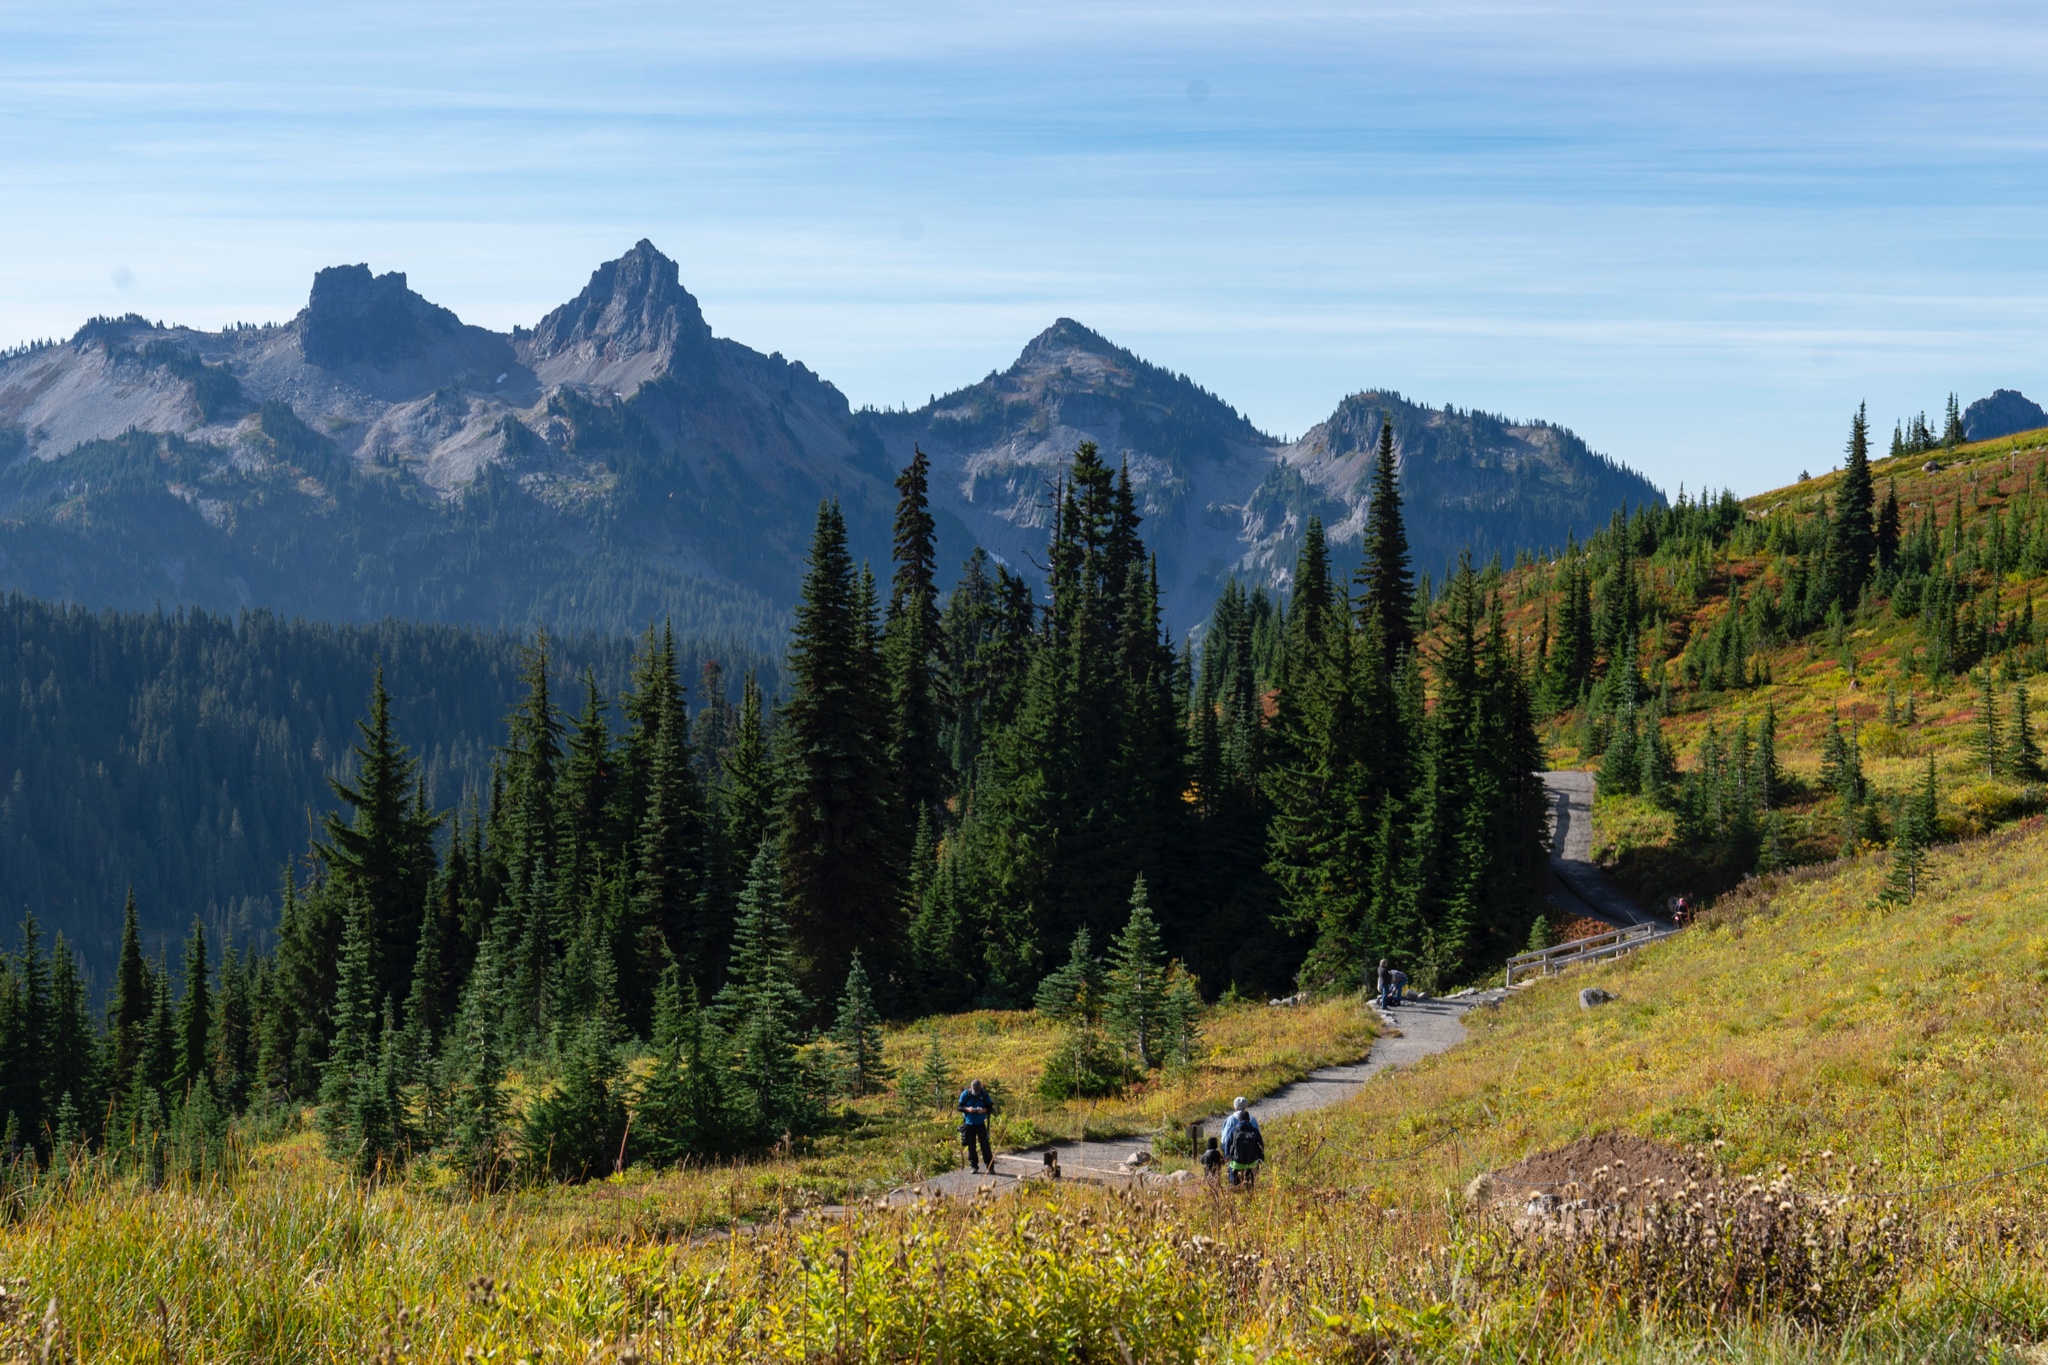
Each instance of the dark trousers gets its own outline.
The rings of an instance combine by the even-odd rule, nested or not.
[[[966,1149],[971,1165],[976,1164],[977,1160],[992,1171],[994,1165],[988,1124],[963,1124],[960,1129],[962,1146]],[[977,1159],[977,1143],[979,1155]]]

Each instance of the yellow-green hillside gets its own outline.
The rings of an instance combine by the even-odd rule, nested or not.
[[[33,1344],[50,1299],[81,1359],[1201,1360],[1206,1359],[1628,1360],[1984,1360],[2048,1335],[2048,1174],[2043,1112],[2048,1084],[2048,831],[2033,823],[1936,854],[1928,891],[1908,907],[1878,908],[1883,854],[1753,884],[1684,936],[1629,959],[1544,982],[1475,1017],[1469,1044],[1374,1085],[1349,1107],[1273,1124],[1270,1178],[1255,1196],[1044,1189],[963,1210],[857,1211],[850,1220],[691,1240],[715,1215],[714,1192],[773,1174],[771,1168],[698,1172],[470,1201],[403,1186],[372,1189],[346,1180],[303,1142],[271,1149],[228,1185],[145,1190],[125,1180],[30,1203],[0,1243],[0,1272],[18,1285],[15,1339]],[[1888,1268],[1852,1306],[1813,1324],[1768,1312],[1731,1313],[1663,1269],[1542,1254],[1461,1202],[1472,1176],[1602,1129],[1709,1149],[1733,1173],[1789,1173],[1792,1189],[1873,1195],[1978,1181],[1918,1198],[1855,1200],[1833,1218],[1897,1216]],[[1591,984],[1617,999],[1587,1012],[1575,993]]]

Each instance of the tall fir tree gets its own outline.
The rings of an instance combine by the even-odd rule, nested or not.
[[[653,1041],[654,1061],[637,1096],[632,1140],[638,1157],[659,1166],[673,1165],[694,1157],[700,1160],[733,1151],[744,1142],[743,1117],[734,1111],[727,1046],[701,1006],[696,986],[673,967],[665,974],[658,991]]]
[[[715,951],[723,945],[703,943],[698,910],[704,883],[706,833],[702,797],[688,745],[688,730],[679,681],[661,684],[657,727],[646,767],[645,804],[639,821],[637,878],[633,905],[637,968],[634,976],[620,985],[626,996],[626,1015],[637,1032],[648,1018],[652,991],[669,959],[692,965],[708,949]]]
[[[1873,517],[1874,493],[1869,462],[1866,407],[1860,405],[1854,417],[1843,473],[1833,500],[1830,550],[1838,600],[1846,609],[1855,607],[1869,578],[1879,543]]]
[[[375,676],[367,719],[358,722],[354,781],[330,780],[343,809],[325,817],[325,838],[316,849],[340,896],[358,902],[367,916],[371,997],[405,999],[427,892],[437,865],[433,839],[441,818],[426,811],[419,800],[419,764],[398,740],[392,723],[390,701],[380,666]],[[333,959],[321,964],[316,957],[307,966],[332,972]]]
[[[804,980],[815,987],[843,980],[855,948],[863,951],[877,975],[890,981],[899,968],[905,929],[894,875],[900,855],[893,826],[886,698],[874,645],[874,624],[847,548],[845,522],[835,501],[821,507],[790,643],[787,673],[790,691],[777,741],[782,793],[780,816],[784,892],[801,949]]]
[[[135,896],[131,887],[124,905],[122,929],[113,993],[110,1002],[108,1028],[112,1085],[117,1093],[125,1092],[131,1084],[147,1042],[147,1029],[154,992],[150,968],[141,950]]]
[[[884,1058],[884,1041],[881,1017],[875,1005],[870,984],[856,949],[841,998],[831,1037],[839,1051],[838,1065],[840,1084],[845,1093],[857,1098],[882,1090],[892,1074]]]
[[[203,926],[195,919],[185,947],[182,992],[176,1015],[177,1053],[172,1081],[174,1094],[181,1099],[189,1096],[196,1087],[210,1084],[213,1070],[212,1028],[214,1021],[214,1002],[210,987],[208,954]]]
[[[936,579],[935,523],[928,507],[929,460],[919,448],[896,482],[899,495],[893,538],[894,566],[882,654],[889,685],[890,715],[889,745],[896,792],[902,807],[897,821],[906,838],[922,813],[938,811],[950,785],[943,746],[943,701],[938,653],[943,637]]]
[[[1370,613],[1377,623],[1386,667],[1391,668],[1398,656],[1415,648],[1414,613],[1416,597],[1398,483],[1394,436],[1390,419],[1383,420],[1376,453],[1365,538],[1365,559],[1359,571],[1361,613]]]
[[[1102,1017],[1107,1031],[1124,1047],[1127,1058],[1142,1072],[1159,1064],[1165,1058],[1165,1028],[1168,997],[1167,962],[1156,919],[1152,915],[1144,879],[1140,875],[1132,887],[1129,918],[1113,947],[1105,977]]]

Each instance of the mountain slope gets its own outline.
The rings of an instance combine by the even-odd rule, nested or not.
[[[1554,544],[1599,522],[1616,502],[1658,501],[1657,490],[1558,429],[1415,407],[1392,395],[1358,394],[1298,443],[1278,444],[1220,399],[1064,318],[1029,344],[1012,367],[913,413],[854,412],[837,389],[803,365],[715,336],[673,262],[643,240],[534,326],[502,334],[471,326],[409,288],[405,276],[351,264],[319,271],[304,309],[288,323],[210,333],[128,317],[91,321],[69,341],[0,357],[0,587],[97,606],[259,606],[341,621],[396,615],[469,624],[622,630],[668,615],[687,630],[771,642],[798,584],[818,501],[840,499],[857,555],[887,558],[896,472],[920,444],[935,457],[934,501],[944,559],[957,564],[978,543],[1018,565],[1042,555],[1053,474],[1085,439],[1128,463],[1160,561],[1167,617],[1180,630],[1199,622],[1229,575],[1283,587],[1306,516],[1319,514],[1355,547],[1365,502],[1363,473],[1382,412],[1394,419],[1419,568],[1436,573],[1469,543],[1483,554]]]
[[[1859,595],[1844,601],[1835,528],[1846,475],[1839,469],[1744,500],[1689,501],[1603,528],[1573,555],[1531,564],[1505,576],[1506,627],[1535,666],[1553,764],[1599,771],[1595,854],[1645,906],[1676,896],[1710,900],[1757,871],[1865,854],[1898,841],[1905,810],[1935,781],[1933,818],[1915,817],[1920,839],[1955,840],[2048,808],[2048,767],[2037,717],[2048,704],[2048,618],[2037,619],[2036,602],[2048,596],[2048,430],[2033,430],[1941,451],[1871,461],[1877,511],[1897,497],[1897,537],[1883,540]],[[1649,781],[1651,726],[1674,768]]]
[[[1014,561],[1040,557],[1049,523],[1052,482],[1077,443],[1088,439],[1128,468],[1162,567],[1162,595],[1170,618],[1183,625],[1202,618],[1225,580],[1234,575],[1275,587],[1286,587],[1308,515],[1323,517],[1339,555],[1360,552],[1371,465],[1382,418],[1392,421],[1417,569],[1438,576],[1468,546],[1479,559],[1557,545],[1602,523],[1616,506],[1663,503],[1658,489],[1561,428],[1421,407],[1390,393],[1357,393],[1297,442],[1282,444],[1188,378],[1151,365],[1071,319],[1062,319],[1027,345],[1012,367],[909,413],[869,413],[893,462],[920,446],[932,456],[934,500],[972,528],[987,548]]]

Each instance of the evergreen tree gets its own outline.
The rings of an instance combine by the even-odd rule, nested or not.
[[[654,1062],[638,1098],[633,1127],[635,1151],[653,1164],[667,1167],[691,1157],[707,1157],[734,1150],[742,1138],[743,1117],[733,1111],[725,1041],[701,1008],[694,981],[685,990],[680,970],[672,967],[664,976],[658,995],[654,1040]]]
[[[937,1026],[930,1028],[928,1044],[924,1057],[904,1079],[899,1092],[912,1106],[950,1110],[956,1102],[955,1078],[950,1060],[945,1054]]]
[[[149,973],[153,993],[144,1033],[144,1041],[130,1085],[131,1100],[139,1101],[146,1095],[161,1113],[166,1109],[178,1051],[168,972],[161,960]]]
[[[1882,571],[1891,571],[1896,567],[1901,543],[1902,515],[1897,496],[1896,478],[1889,481],[1886,497],[1878,512],[1874,529],[1874,548],[1878,567]]]
[[[183,989],[176,1016],[177,1051],[172,1080],[173,1093],[181,1098],[189,1095],[194,1087],[210,1080],[214,1067],[211,1033],[214,1020],[214,1008],[209,979],[208,958],[203,927],[196,918],[186,944]]]
[[[1676,764],[1662,727],[1663,712],[1661,706],[1654,706],[1645,714],[1638,748],[1639,770],[1636,789],[1644,796],[1661,805],[1668,800],[1671,788],[1677,777]]]
[[[103,1049],[89,1013],[87,988],[74,951],[59,932],[53,944],[50,988],[51,1016],[44,1096],[69,1097],[75,1106],[74,1116],[91,1115],[96,1133],[98,1120],[104,1109]],[[78,1131],[82,1139],[85,1129],[81,1126]]]
[[[2020,686],[2013,689],[2008,721],[2003,728],[2003,768],[2008,775],[2022,782],[2039,781],[2043,775],[2041,751],[2031,725],[2030,700],[2026,687]]]
[[[840,1053],[840,1080],[845,1093],[860,1097],[883,1088],[892,1073],[884,1060],[881,1018],[875,1007],[868,979],[856,949],[831,1036]]]
[[[773,762],[764,727],[762,692],[756,676],[750,671],[745,678],[732,746],[722,762],[724,779],[720,794],[722,828],[728,846],[737,853],[743,866],[765,838],[775,831],[779,799]]]
[[[530,1106],[521,1129],[522,1169],[545,1173],[557,1181],[580,1181],[609,1173],[623,1164],[627,1119],[620,1083],[621,1075],[610,1012],[603,1011],[566,1025],[560,1077],[555,1087]]]
[[[822,504],[789,648],[788,676],[791,689],[777,748],[782,771],[781,842],[787,904],[802,948],[805,979],[816,984],[842,980],[856,948],[863,949],[885,980],[897,970],[904,927],[893,873],[898,853],[892,828],[887,727],[873,646],[873,627],[847,551],[844,520],[836,503]]]
[[[1127,925],[1113,948],[1105,982],[1102,1013],[1105,1026],[1140,1072],[1160,1064],[1167,1052],[1164,1030],[1167,995],[1166,958],[1156,922],[1152,916],[1142,875],[1134,882]]]
[[[373,969],[375,932],[366,902],[357,899],[351,903],[337,983],[332,1049],[322,1071],[319,1122],[329,1155],[361,1176],[374,1176],[402,1164],[406,1134],[398,1092],[402,1064],[395,1020],[388,998],[379,1010],[370,997],[377,985]]]
[[[566,760],[561,776],[558,804],[560,827],[558,840],[561,850],[560,881],[573,897],[586,893],[599,874],[601,864],[622,842],[615,827],[618,769],[603,699],[593,672],[584,671],[585,703],[571,730]]]
[[[1972,739],[1972,749],[1983,768],[1986,777],[1995,778],[2003,774],[2005,768],[2004,761],[2007,751],[2003,727],[2000,723],[1991,672],[1986,669],[1977,674],[1978,694]]]
[[[891,708],[889,742],[896,791],[903,807],[900,824],[907,834],[921,814],[937,809],[945,797],[948,783],[942,746],[943,704],[937,654],[943,635],[936,580],[935,524],[928,507],[928,459],[920,449],[896,481],[899,497],[894,529],[894,565],[883,652],[889,683]]]
[[[508,1106],[502,1087],[505,1063],[498,1025],[504,1008],[501,992],[501,971],[494,945],[485,946],[465,987],[462,1007],[450,1031],[445,1063],[450,1073],[449,1104],[451,1127],[450,1164],[472,1188],[491,1189],[501,1185],[510,1166],[504,1150],[509,1126]]]
[[[317,848],[340,896],[359,903],[367,917],[371,998],[406,998],[427,889],[437,865],[432,840],[441,818],[424,810],[417,800],[419,766],[397,739],[391,722],[389,697],[379,667],[371,694],[368,720],[358,722],[359,738],[354,748],[355,783],[333,778],[331,785],[347,813],[336,812],[325,817],[325,839]],[[307,964],[332,976],[332,958]]]
[[[1843,474],[1834,499],[1830,551],[1836,580],[1837,600],[1847,609],[1856,606],[1878,550],[1878,541],[1873,519],[1873,489],[1868,456],[1868,432],[1865,406],[1860,405],[1854,417]]]
[[[112,1071],[111,1080],[117,1092],[125,1092],[132,1082],[147,1041],[147,1025],[154,993],[150,970],[141,950],[134,892],[131,887],[124,905],[119,955],[108,1023]]]
[[[804,1132],[813,1117],[808,1083],[796,1053],[799,1022],[810,1008],[796,981],[794,951],[780,893],[782,878],[772,842],[766,840],[757,852],[741,897],[726,982],[714,1000],[711,1011],[719,1033],[734,1051],[735,1106],[747,1116],[741,1126],[757,1140],[770,1140],[784,1132]]]
[[[1394,438],[1390,420],[1382,420],[1369,503],[1364,562],[1359,571],[1361,614],[1370,614],[1377,623],[1386,667],[1391,667],[1398,656],[1414,647],[1413,612],[1416,598],[1398,488]]]
[[[1637,793],[1640,788],[1642,766],[1637,716],[1633,705],[1627,705],[1612,721],[1610,729],[1611,736],[1598,777],[1598,786],[1603,793],[1615,795]]]
[[[1878,897],[1881,902],[1906,905],[1916,898],[1925,874],[1925,848],[1934,836],[1932,813],[1936,799],[1934,767],[1930,757],[1922,788],[1901,803],[1895,831],[1887,880]]]
[[[667,960],[694,964],[702,953],[722,948],[722,944],[704,942],[696,912],[703,884],[705,837],[702,801],[687,741],[688,730],[680,687],[672,678],[659,684],[660,704],[655,735],[646,768],[645,805],[639,824],[638,873],[633,906],[637,965],[635,976],[621,983],[626,996],[626,1016],[637,1027],[647,1016],[652,990]]]
[[[22,946],[0,976],[0,1104],[4,1104],[8,1124],[16,1133],[17,1141],[7,1144],[11,1150],[25,1147],[34,1155],[48,1155],[50,1136],[49,1126],[59,1095],[50,1090],[53,1005],[49,963],[43,957],[39,925],[33,915],[26,915],[22,923]]]
[[[544,863],[551,869],[561,868],[559,805],[563,727],[550,691],[551,650],[544,630],[523,653],[521,679],[525,693],[509,717],[507,744],[501,756],[507,791],[492,807],[510,876],[532,878],[536,864]]]
[[[444,1013],[442,984],[444,974],[441,950],[442,935],[441,918],[430,911],[422,920],[418,952],[413,969],[411,991],[406,1006],[402,1049],[407,1060],[406,1074],[410,1077],[420,1073],[439,1045],[448,1022]]]
[[[1176,1066],[1190,1065],[1201,1055],[1202,1033],[1201,1024],[1204,1008],[1198,980],[1176,960],[1168,967],[1162,1004],[1160,1037],[1164,1060]]]
[[[1092,1019],[1099,1007],[1102,987],[1100,963],[1093,957],[1089,931],[1084,925],[1076,932],[1066,964],[1046,976],[1040,983],[1035,996],[1034,1007],[1040,1013],[1061,1023],[1083,1022]]]
[[[214,1010],[207,1062],[216,1096],[230,1113],[240,1113],[249,1103],[256,1062],[252,984],[242,954],[231,944],[223,951],[218,990],[214,992]]]

